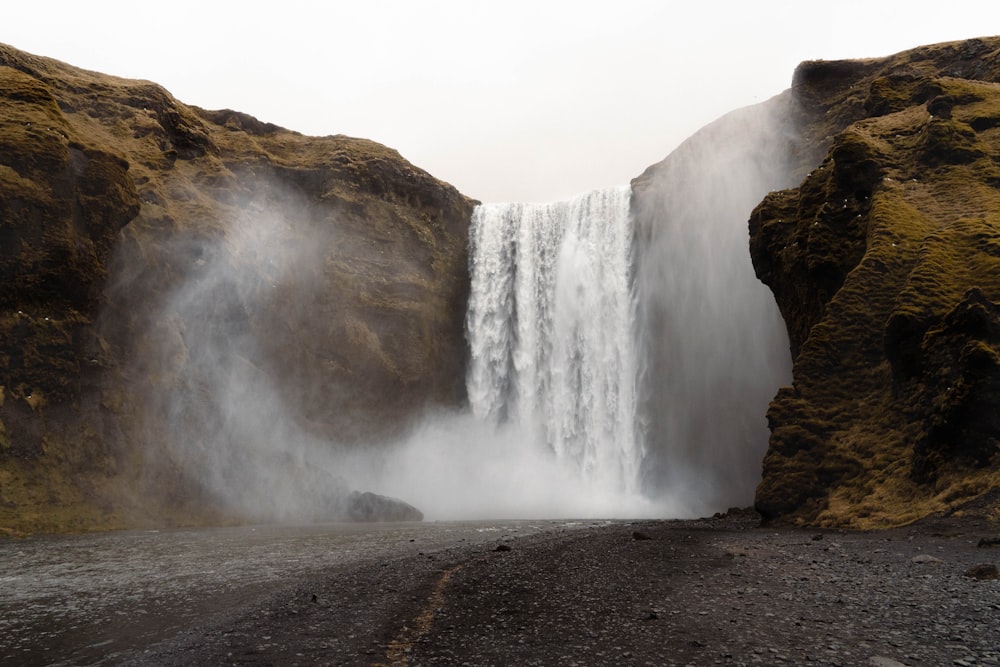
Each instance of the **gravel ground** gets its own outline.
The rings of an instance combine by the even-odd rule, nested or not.
[[[464,546],[337,570],[243,609],[235,610],[129,659],[128,663],[147,665],[236,664],[453,665],[876,665],[1000,665],[1000,579],[975,579],[965,573],[976,564],[1000,564],[1000,546],[979,546],[980,540],[997,537],[997,526],[949,521],[884,532],[846,533],[757,528],[753,517],[730,516],[707,520],[587,524],[487,545]]]

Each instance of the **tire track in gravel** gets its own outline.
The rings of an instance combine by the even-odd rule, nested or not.
[[[462,562],[445,569],[441,574],[426,601],[419,612],[410,623],[403,626],[400,631],[387,647],[385,663],[374,663],[379,667],[401,667],[407,665],[410,652],[415,644],[429,633],[434,621],[436,610],[445,603],[445,591],[452,576],[474,562],[483,559],[480,558]]]

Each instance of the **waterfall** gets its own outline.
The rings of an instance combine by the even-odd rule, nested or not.
[[[636,426],[636,303],[633,282],[633,227],[629,213],[630,191],[629,187],[590,193],[565,202],[542,204],[486,204],[475,208],[471,229],[471,292],[467,316],[467,332],[471,354],[467,385],[472,410],[476,417],[516,428],[538,448],[551,453],[563,468],[572,469],[581,480],[607,491],[627,494],[636,493],[642,454]]]
[[[671,516],[700,515],[752,502],[768,440],[766,409],[777,388],[790,380],[787,338],[772,295],[755,277],[748,251],[747,220],[754,206],[772,189],[789,186],[795,179],[787,158],[795,139],[786,95],[737,111],[705,127],[627,187],[591,193],[569,201],[550,204],[493,204],[476,207],[470,232],[471,292],[466,323],[471,356],[466,383],[474,417],[507,430],[497,443],[508,450],[512,468],[525,469],[525,443],[553,457],[559,475],[572,474],[573,483],[551,481],[552,494],[583,494],[590,499],[602,496],[603,512],[636,512],[638,497]]]

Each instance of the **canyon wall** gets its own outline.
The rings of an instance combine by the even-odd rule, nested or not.
[[[464,403],[464,317],[468,291],[467,227],[474,202],[378,143],[341,136],[306,137],[234,111],[208,111],[180,103],[159,85],[98,74],[0,45],[0,458],[0,531],[68,530],[132,525],[165,513],[180,523],[213,514],[217,498],[183,470],[171,441],[219,429],[209,421],[223,421],[218,375],[236,367],[245,378],[264,378],[299,428],[317,439],[353,444],[398,432],[423,407]]]
[[[768,521],[865,528],[904,523],[933,513],[978,512],[1000,518],[996,490],[1000,483],[1000,420],[997,413],[1000,379],[1000,38],[932,45],[882,59],[802,63],[793,82],[794,114],[802,135],[791,159],[809,172],[798,187],[769,194],[750,218],[751,252],[758,277],[772,289],[786,324],[794,361],[792,385],[781,389],[768,410],[771,435],[755,505]]]
[[[273,465],[289,469],[297,485],[350,492],[349,481],[328,476],[316,464],[325,448],[369,449],[400,434],[427,409],[464,407],[467,352],[463,326],[469,294],[468,228],[475,202],[375,142],[341,136],[306,137],[231,110],[209,111],[183,104],[158,85],[95,73],[0,46],[0,534],[240,520],[231,506],[250,497],[271,498],[287,490],[247,471]],[[644,456],[639,484],[651,496],[691,492],[719,504],[748,496],[757,478],[756,506],[768,522],[862,528],[896,525],[935,513],[978,513],[999,520],[1000,263],[1000,37],[929,46],[880,59],[803,63],[787,93],[711,124],[632,183],[640,357],[637,401]],[[248,518],[275,518],[277,503]]]

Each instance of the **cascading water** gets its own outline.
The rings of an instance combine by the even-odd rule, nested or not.
[[[746,221],[755,205],[772,189],[787,186],[793,177],[786,158],[795,138],[789,124],[788,96],[780,96],[766,103],[733,112],[704,128],[628,187],[592,193],[562,203],[482,205],[474,212],[470,237],[472,289],[466,323],[471,355],[466,388],[476,417],[502,426],[499,446],[508,448],[511,461],[525,461],[523,446],[549,453],[563,473],[572,472],[573,484],[552,481],[553,494],[585,494],[603,498],[598,513],[633,513],[653,507],[670,516],[697,515],[751,502],[768,438],[765,416],[770,397],[790,378],[787,338],[771,293],[755,278],[749,255]],[[644,507],[633,502],[638,496],[651,504]]]
[[[519,426],[525,438],[548,449],[564,467],[573,468],[582,480],[610,492],[635,493],[642,454],[636,431],[635,293],[633,287],[633,231],[629,213],[630,191],[628,187],[590,193],[566,202],[546,204],[486,204],[475,209],[470,233],[472,286],[466,323],[471,353],[467,386],[472,409],[476,417]]]

